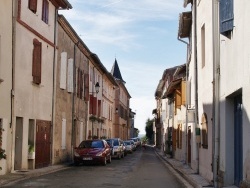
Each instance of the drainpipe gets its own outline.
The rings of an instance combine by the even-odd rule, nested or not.
[[[198,128],[199,122],[199,120],[198,115],[199,117],[198,110],[198,78],[197,61],[197,1],[195,0],[193,0],[193,4],[194,20],[194,71],[195,89],[195,131],[195,137],[197,136],[196,133],[196,128]],[[197,166],[196,173],[199,174],[199,143],[196,143],[196,156]]]
[[[220,94],[220,59],[219,55],[220,50],[219,37],[220,36],[219,31],[219,0],[213,0],[212,10],[213,22],[213,74],[213,124],[213,175],[214,187],[217,188],[218,186],[218,174],[219,164],[218,166],[219,160],[219,148],[220,128],[220,115],[219,117],[220,111],[220,102],[219,98]]]
[[[188,156],[187,152],[188,144],[188,131],[187,133],[188,125],[188,103],[187,105],[188,100],[188,96],[186,93],[186,109],[185,122],[186,120],[185,131],[186,143],[185,143],[186,145],[184,153],[185,157],[185,163],[188,164]],[[179,37],[178,35],[177,39],[182,42],[186,44],[187,46],[186,62],[186,91],[188,91],[187,87],[188,77],[188,57],[189,47],[189,43],[179,38]]]
[[[52,115],[51,126],[51,130],[52,136],[53,134],[54,136],[53,130],[55,129],[53,129],[55,117],[54,118],[55,112],[54,114],[55,108],[55,91],[56,87],[54,86],[56,86],[55,81],[56,83],[56,54],[57,38],[57,23],[58,13],[57,9],[55,9],[55,13],[54,17],[55,15],[54,26],[54,44],[53,61],[53,82],[52,99]],[[50,152],[50,158],[52,162],[53,165],[53,136],[50,138],[51,144],[51,150],[52,152]]]
[[[73,136],[74,136],[75,120],[75,100],[76,86],[76,82],[75,84],[76,80],[76,47],[78,46],[79,40],[78,42],[74,44],[74,52],[73,57],[74,55],[73,60],[74,58],[73,63],[73,85],[72,102],[72,121],[71,138],[71,155],[73,161],[74,144],[73,146],[74,140]]]
[[[15,81],[15,51],[16,33],[16,23],[17,13],[18,7],[17,9],[18,3],[16,3],[16,0],[12,0],[12,76],[11,101],[11,112],[10,127],[12,134],[11,133],[12,137],[11,152],[10,157],[11,155],[11,170],[14,170],[14,152],[15,144],[14,146],[15,140],[14,134],[15,136],[15,134],[13,126],[14,114],[14,101]]]

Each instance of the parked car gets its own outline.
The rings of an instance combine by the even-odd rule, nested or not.
[[[108,141],[113,141],[113,153],[112,157],[114,158],[118,158],[119,159],[123,158],[125,154],[124,155],[123,141],[119,138],[113,138],[105,140]]]
[[[107,142],[104,140],[84,140],[86,141],[82,141],[78,147],[75,147],[74,156],[74,161],[75,165],[79,165],[81,163],[89,163],[93,164],[100,163],[104,165],[108,164],[106,163],[111,163],[111,149]]]
[[[111,139],[106,139],[105,141],[107,142],[111,149],[111,157],[114,156],[114,148],[113,150],[114,145],[114,141]]]
[[[131,138],[128,140],[133,140],[136,147],[140,146],[139,145],[138,140],[137,142],[137,138]]]
[[[132,140],[128,140],[123,142],[126,144],[126,149],[127,153],[133,153],[134,149],[134,147],[132,142],[134,142]]]

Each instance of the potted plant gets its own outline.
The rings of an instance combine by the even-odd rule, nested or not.
[[[28,146],[28,159],[35,159],[35,153],[34,144],[30,143]]]

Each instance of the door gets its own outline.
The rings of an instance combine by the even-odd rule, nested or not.
[[[188,143],[188,164],[192,163],[191,162],[191,126],[188,126],[188,138],[187,143],[188,141],[187,145]]]
[[[19,117],[16,118],[16,122],[15,139],[15,148],[14,165],[14,170],[21,170],[22,168],[22,158],[23,154],[22,156],[23,150],[22,151],[23,137],[23,118]],[[28,151],[27,152],[28,154]]]
[[[240,181],[243,179],[243,161],[242,157],[243,153],[242,129],[242,96],[240,95],[234,98],[234,182],[236,186],[239,186]]]
[[[38,120],[36,122],[36,139],[35,158],[35,168],[40,168],[48,166],[50,163],[50,148],[51,144],[50,140],[51,130],[51,123],[50,121]]]

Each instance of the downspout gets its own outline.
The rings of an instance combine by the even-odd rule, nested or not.
[[[56,55],[57,39],[57,21],[58,13],[57,9],[55,9],[55,13],[54,28],[54,45],[53,62],[53,83],[52,100],[52,114],[51,127],[51,131],[52,135],[54,135],[53,128],[54,122],[55,116],[54,118],[55,112],[54,114],[55,108],[55,95],[56,91],[55,93],[56,86],[55,81],[56,83]],[[53,136],[49,139],[51,139],[51,151],[53,151]],[[53,165],[53,152],[50,152],[50,158]]]
[[[188,164],[188,156],[187,152],[188,148],[187,150],[188,146],[188,131],[187,133],[188,125],[188,102],[187,104],[188,100],[188,97],[187,92],[186,94],[186,109],[185,122],[186,122],[185,126],[185,130],[186,144],[185,142],[186,146],[184,152],[185,159],[185,163]],[[186,62],[186,92],[189,90],[187,89],[188,85],[187,83],[188,81],[188,57],[189,47],[189,43],[179,38],[179,37],[178,35],[177,39],[182,42],[186,44],[187,46]]]
[[[79,40],[78,42],[74,44],[74,52],[73,57],[74,55],[73,60],[74,58],[73,63],[73,85],[72,102],[72,119],[71,136],[71,155],[73,161],[74,144],[73,146],[74,140],[74,136],[75,120],[75,100],[76,86],[76,82],[75,84],[76,80],[76,46],[78,46]]]
[[[197,1],[195,0],[193,0],[193,6],[194,10],[193,8],[194,16],[194,49],[194,71],[195,89],[195,128],[194,133],[195,131],[195,137],[197,136],[196,133],[196,127],[197,129],[199,124],[199,120],[198,115],[199,117],[198,110],[198,77],[197,60]],[[196,173],[199,174],[199,143],[196,143],[196,158],[197,164]]]
[[[219,117],[220,111],[220,102],[219,98],[220,94],[220,58],[219,54],[220,50],[219,37],[219,1],[217,0],[213,0],[212,10],[213,22],[213,74],[213,124],[213,175],[214,187],[217,188],[218,186],[218,179],[219,159],[219,148],[220,128],[220,115]]]
[[[17,9],[18,3],[16,3],[16,0],[12,0],[12,80],[11,96],[10,94],[11,100],[11,113],[10,122],[10,126],[12,137],[11,152],[10,157],[11,155],[11,170],[14,170],[14,150],[15,146],[14,145],[15,141],[14,136],[15,135],[13,126],[14,112],[14,104],[15,95],[14,97],[15,85],[15,47],[16,29],[16,19],[17,13],[18,7]]]

